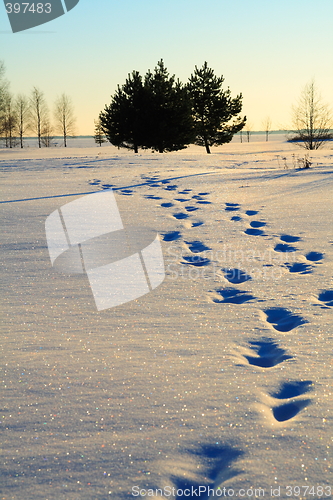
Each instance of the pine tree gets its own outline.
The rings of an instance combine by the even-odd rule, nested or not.
[[[168,72],[161,59],[158,63],[153,73],[147,72],[144,83],[148,98],[148,119],[146,122],[147,137],[145,147],[148,147],[161,153],[165,151],[174,151],[186,148],[194,139],[194,125],[191,113],[191,105],[188,93],[179,80],[175,81],[175,76],[170,77]]]
[[[210,153],[210,147],[214,145],[220,145],[231,141],[234,134],[241,130],[244,126],[246,121],[246,117],[242,118],[239,115],[242,109],[242,93],[235,98],[231,98],[231,91],[221,89],[225,78],[215,76],[213,69],[209,68],[206,61],[201,69],[195,68],[194,74],[190,76],[188,87],[192,102],[192,113],[194,118],[196,130],[196,136],[195,143],[199,145],[205,146],[207,153]],[[230,122],[233,117],[234,121]]]
[[[125,84],[121,88],[119,85],[115,94],[112,98],[110,106],[105,106],[104,111],[100,115],[100,120],[102,129],[110,143],[116,146],[131,149],[138,154],[138,148],[144,146],[144,139],[146,108],[146,92],[143,86],[142,78],[137,71],[133,71],[126,80]]]
[[[95,143],[100,145],[100,148],[102,144],[106,142],[105,136],[103,130],[101,122],[101,121],[100,117],[97,121],[94,121],[95,125],[95,136],[94,134]]]
[[[194,140],[194,131],[190,100],[187,90],[174,77],[170,77],[161,59],[153,73],[148,71],[143,80],[138,72],[134,71],[128,77],[124,85],[118,88],[109,105],[101,112],[100,117],[103,131],[110,142],[116,146],[133,149],[136,154],[139,148],[150,149],[161,152],[178,150],[185,148],[187,144]]]

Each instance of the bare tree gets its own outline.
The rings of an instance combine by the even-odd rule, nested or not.
[[[47,105],[42,91],[35,87],[34,86],[30,100],[31,112],[31,118],[30,127],[32,131],[36,133],[38,141],[39,148],[43,147],[42,146],[42,138],[45,127],[49,128],[49,113]]]
[[[244,128],[245,131],[247,136],[247,142],[250,142],[250,136],[253,129],[253,127],[252,123],[248,122],[246,122],[246,124]]]
[[[75,131],[75,125],[76,119],[74,116],[74,108],[71,99],[67,95],[63,93],[56,101],[55,105],[54,116],[56,124],[56,128],[60,131],[63,137],[64,141],[64,146],[67,147],[67,138],[74,135]]]
[[[266,134],[266,142],[268,141],[268,137],[271,130],[272,124],[271,120],[269,116],[268,116],[263,120],[263,124],[264,130]]]
[[[49,120],[47,119],[43,122],[43,127],[41,131],[41,143],[46,147],[51,147],[52,140],[54,139],[52,126]]]
[[[8,82],[5,78],[5,67],[3,61],[0,61],[0,132],[1,136],[4,132],[5,128],[5,106],[6,96],[8,92],[8,88],[9,86]]]
[[[15,135],[16,123],[16,116],[13,103],[13,98],[10,92],[6,91],[3,97],[3,132],[5,136],[6,146],[7,147],[11,148],[17,144]]]
[[[16,130],[20,139],[20,145],[23,149],[23,138],[26,131],[29,126],[28,119],[29,121],[30,106],[29,101],[27,97],[21,94],[19,94],[16,99],[14,105],[15,112],[16,118]]]
[[[331,132],[331,128],[333,124],[331,111],[328,105],[323,102],[315,83],[313,79],[306,85],[302,91],[297,105],[292,107],[294,132],[289,140],[308,150],[315,150],[321,147],[325,141],[332,140],[333,136]]]

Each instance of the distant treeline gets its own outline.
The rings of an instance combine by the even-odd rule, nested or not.
[[[44,93],[38,88],[34,87],[29,96],[21,94],[14,96],[10,91],[10,87],[9,83],[5,78],[5,70],[4,63],[0,61],[0,137],[6,147],[11,148],[18,146],[24,148],[24,139],[28,132],[35,134],[40,148],[43,146],[47,147],[51,146],[54,136],[55,131],[61,134],[64,146],[66,147],[68,138],[74,135],[75,131],[75,121],[73,105],[71,99],[64,93],[58,97],[54,104],[53,113],[53,122],[51,122],[49,109],[45,99]]]
[[[208,154],[211,146],[224,144],[231,141],[234,134],[242,130],[246,122],[246,117],[241,117],[242,103],[242,93],[232,99],[230,88],[223,90],[222,85],[224,81],[223,76],[217,77],[212,69],[205,62],[201,69],[195,67],[194,71],[186,84],[182,84],[175,76],[170,76],[162,59],[152,73],[149,69],[144,77],[136,71],[132,72],[111,98],[111,102],[100,114],[95,126],[95,141],[101,145],[105,140],[105,136],[111,144],[120,147],[132,149],[136,154],[140,148],[161,152],[181,150],[193,143],[205,147]]]

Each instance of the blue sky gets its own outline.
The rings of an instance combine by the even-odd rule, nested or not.
[[[80,0],[79,4],[65,15],[40,27],[15,34],[11,33],[4,5],[0,4],[0,58],[5,62],[7,75],[13,93],[30,93],[34,85],[43,90],[51,109],[56,96],[64,92],[72,97],[78,121],[78,134],[93,134],[94,121],[117,87],[125,81],[128,73],[135,69],[143,74],[163,58],[169,71],[185,82],[193,71],[195,65],[200,66],[206,60],[219,76],[223,75],[233,94],[243,93],[243,110],[254,129],[261,129],[263,118],[270,116],[274,128],[290,127],[291,107],[307,82],[314,77],[324,100],[333,107],[333,65],[331,55],[333,44],[333,0],[207,0]]]

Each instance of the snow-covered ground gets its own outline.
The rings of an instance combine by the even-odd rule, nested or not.
[[[109,146],[0,150],[1,183],[3,288],[3,379],[2,428],[3,458],[1,500],[106,500],[176,494],[179,498],[206,498],[210,486],[210,497],[333,499],[332,449],[333,373],[332,365],[333,267],[333,146],[311,153],[312,168],[304,170],[296,168],[305,151],[274,137],[273,141],[232,142],[207,154],[199,146],[168,154],[142,152],[137,155]],[[51,268],[44,228],[48,214],[82,195],[113,187],[123,223],[149,227],[160,234],[167,277],[153,292],[131,302],[98,313],[85,275],[63,275]]]

